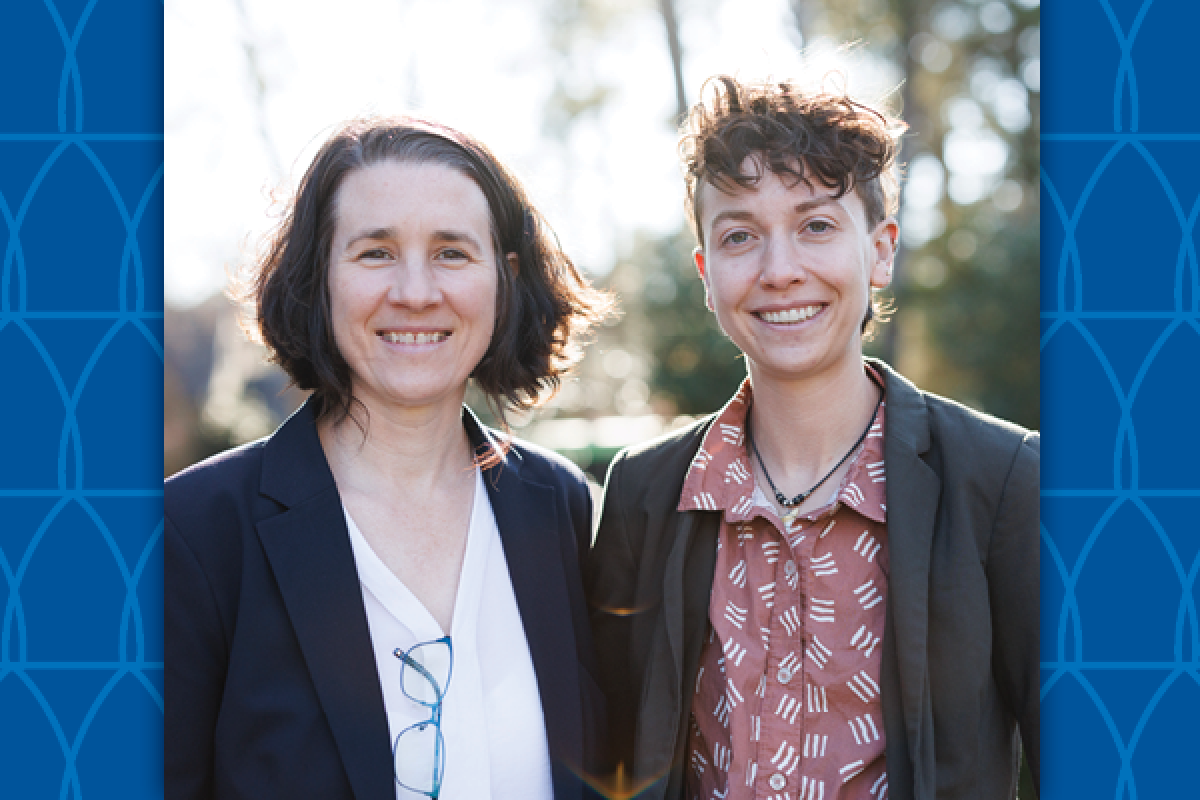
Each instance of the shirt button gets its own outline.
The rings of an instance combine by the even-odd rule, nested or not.
[[[788,684],[793,677],[793,672],[788,666],[781,666],[778,671],[777,678],[780,684]]]
[[[794,561],[788,560],[785,564],[784,568],[785,574],[789,579],[797,574],[797,567]]]
[[[776,791],[780,791],[784,789],[787,782],[785,776],[779,772],[770,777],[769,782],[770,788]]]

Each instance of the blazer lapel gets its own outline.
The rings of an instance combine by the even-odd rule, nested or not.
[[[913,765],[915,797],[934,796],[933,721],[927,666],[928,595],[931,549],[941,489],[940,478],[921,457],[930,447],[929,421],[925,403],[917,388],[879,361],[870,362],[886,378],[887,400],[885,431],[886,494],[890,568],[888,578],[889,617],[894,626],[894,641],[885,643],[885,653],[895,652],[909,754]],[[889,667],[885,656],[884,669]]]
[[[569,523],[561,520],[555,490],[521,477],[521,455],[511,447],[501,460],[484,470],[484,482],[499,532],[511,580],[534,667],[542,703],[556,786],[568,779],[563,767],[580,770],[583,754],[581,692],[579,684],[577,648],[564,566],[561,526]],[[502,452],[468,409],[464,408],[464,423],[476,452]]]
[[[257,528],[353,791],[358,800],[384,800],[395,797],[387,721],[358,576],[340,499],[317,435],[310,407],[307,403],[273,436],[264,453],[261,492],[287,507],[287,511],[258,523]]]

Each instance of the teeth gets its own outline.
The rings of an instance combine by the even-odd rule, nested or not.
[[[384,332],[381,335],[384,340],[390,343],[397,344],[423,344],[440,342],[445,340],[449,334],[445,332],[412,333],[410,332]]]
[[[806,307],[777,312],[760,312],[759,317],[770,323],[791,323],[803,321],[815,315],[822,307],[818,305],[814,305]]]

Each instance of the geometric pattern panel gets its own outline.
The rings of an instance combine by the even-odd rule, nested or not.
[[[162,484],[163,248],[162,1],[4,0],[0,7],[0,270],[0,416],[5,421],[0,451],[0,798],[150,798],[162,796],[163,639]]]
[[[1044,437],[1041,508],[1043,797],[1138,799],[1200,796],[1183,766],[1193,760],[1200,709],[1200,457],[1200,262],[1197,257],[1200,197],[1200,104],[1191,82],[1200,5],[1189,0],[1084,0],[1042,6],[1042,119],[1041,364]]]

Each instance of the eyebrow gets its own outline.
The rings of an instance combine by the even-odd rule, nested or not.
[[[364,231],[351,238],[346,245],[346,249],[350,249],[356,244],[364,240],[386,240],[398,238],[398,230],[393,227],[384,227]],[[482,251],[482,244],[473,236],[466,232],[450,230],[438,230],[433,233],[433,240],[441,242],[462,242]]]
[[[462,231],[440,230],[434,232],[433,236],[434,240],[444,242],[460,242],[468,244],[478,250],[483,251],[483,246],[473,235]]]
[[[361,232],[350,239],[345,245],[345,249],[349,249],[359,242],[366,240],[382,240],[395,238],[396,228],[386,227],[373,229]]]
[[[802,214],[825,205],[837,205],[837,198],[830,195],[821,197],[799,203],[793,208],[794,213]],[[727,220],[753,220],[755,215],[751,212],[739,210],[729,210],[718,213],[710,223],[709,230],[714,229],[718,223]]]

